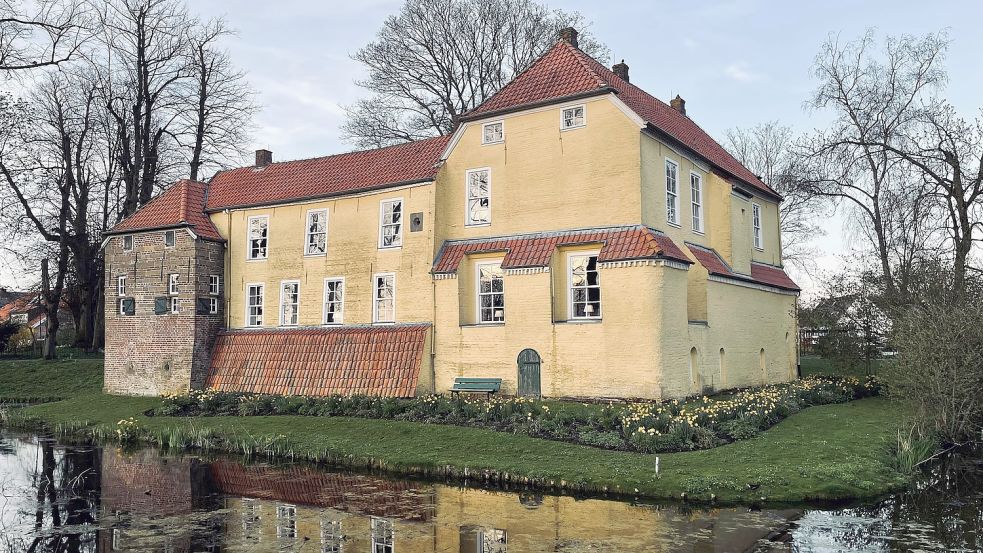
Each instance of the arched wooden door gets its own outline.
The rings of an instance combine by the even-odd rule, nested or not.
[[[539,354],[533,349],[524,349],[519,355],[517,360],[518,370],[518,395],[523,396],[532,396],[537,398],[541,396],[540,376],[541,358]]]

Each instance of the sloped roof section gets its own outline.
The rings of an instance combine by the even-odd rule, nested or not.
[[[801,290],[782,268],[755,262],[751,262],[751,275],[737,273],[730,268],[716,250],[690,243],[686,243],[687,248],[693,256],[710,274],[772,287],[794,292]]]
[[[288,395],[324,396],[329,395],[369,395],[387,397],[413,397],[416,393],[429,323],[383,326],[354,326],[283,329],[244,329],[225,331],[219,334],[215,344],[206,383],[207,388],[226,391]]]
[[[189,180],[180,180],[163,193],[150,201],[129,217],[120,222],[105,234],[110,235],[186,226],[191,228],[199,237],[214,241],[225,241],[204,211],[208,187],[205,183]]]
[[[211,181],[206,210],[213,211],[227,208],[266,205],[311,198],[319,198],[379,189],[399,185],[433,180],[437,174],[440,155],[449,140],[448,135],[380,148],[309,159],[274,163],[264,167],[244,167],[218,173]]]
[[[0,307],[0,322],[6,322],[12,314],[27,312],[35,308],[40,308],[40,302],[38,294],[33,292],[23,292],[13,299]]]
[[[650,126],[664,133],[692,150],[711,164],[743,182],[772,196],[781,196],[745,167],[690,118],[636,86],[624,80],[582,51],[562,40],[492,97],[465,115],[464,120],[472,120],[506,112],[529,108],[569,98],[613,91],[633,111]]]
[[[558,247],[591,244],[601,244],[598,262],[607,262],[646,259],[667,259],[688,263],[692,263],[667,235],[644,226],[617,227],[528,234],[499,237],[495,238],[445,241],[434,263],[432,273],[437,274],[455,273],[465,255],[499,251],[505,253],[502,265],[505,269],[544,267],[549,264],[553,254]]]

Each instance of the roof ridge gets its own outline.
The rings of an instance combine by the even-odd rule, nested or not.
[[[261,168],[253,166],[245,166],[237,167],[216,173],[213,177],[213,179],[222,173],[253,169],[264,169],[271,166],[319,160],[323,160],[345,156],[369,152],[378,152],[384,150],[418,144],[443,138],[448,140],[452,135],[450,134],[444,134],[436,136],[418,139],[410,141],[372,148],[342,152],[332,154],[272,162],[268,165]]]

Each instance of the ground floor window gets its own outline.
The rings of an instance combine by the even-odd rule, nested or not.
[[[598,259],[597,254],[571,254],[569,259],[570,309],[570,319],[601,319],[601,294],[597,267]]]

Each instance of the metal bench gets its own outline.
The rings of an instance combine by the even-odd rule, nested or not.
[[[452,394],[458,394],[462,392],[471,393],[486,393],[490,399],[491,394],[499,392],[501,388],[502,378],[466,378],[460,377],[455,379],[453,387],[451,389]]]

